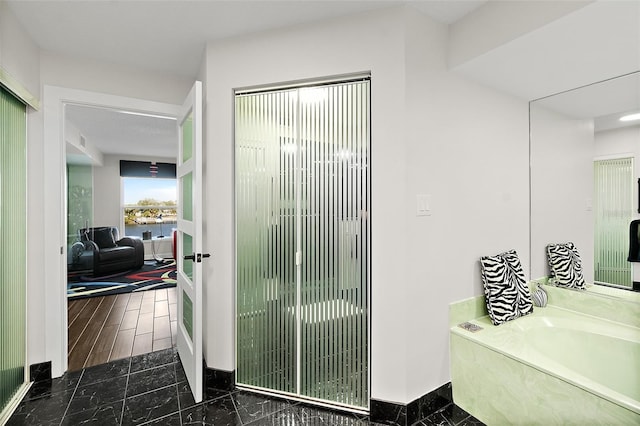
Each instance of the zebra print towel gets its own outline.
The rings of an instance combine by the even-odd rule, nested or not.
[[[547,247],[547,253],[550,270],[551,279],[557,286],[578,289],[586,289],[586,283],[582,272],[581,259],[578,250],[572,242],[562,244],[549,244]]]
[[[521,316],[533,313],[533,305],[530,292],[526,282],[521,263],[515,250],[511,250],[498,255],[481,257],[482,277],[484,286],[486,303],[489,315],[494,325],[498,325]]]

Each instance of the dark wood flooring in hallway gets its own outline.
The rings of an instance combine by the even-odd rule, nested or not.
[[[68,371],[75,371],[116,360],[173,347],[176,342],[177,308],[176,287],[167,289],[151,290],[143,292],[104,296],[68,301]]]

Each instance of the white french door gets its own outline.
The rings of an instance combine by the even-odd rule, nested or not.
[[[238,385],[365,411],[369,403],[370,176],[370,93],[368,77],[357,80],[307,87],[235,94],[236,244],[236,299],[237,381]]]
[[[202,259],[209,256],[202,253],[202,102],[202,83],[196,81],[183,106],[178,122],[179,146],[177,168],[178,190],[177,253],[177,277],[178,309],[177,342],[178,353],[196,403],[202,401],[203,383],[202,339]]]

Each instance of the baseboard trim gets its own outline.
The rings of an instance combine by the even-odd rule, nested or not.
[[[52,364],[51,360],[46,362],[40,363],[30,365],[29,371],[30,373],[29,377],[31,382],[38,382],[52,379]]]
[[[427,417],[441,409],[452,402],[452,394],[451,383],[449,382],[407,404],[401,404],[378,400],[371,399],[370,404],[370,417],[371,421],[396,426],[409,426]]]
[[[236,385],[235,380],[235,371],[228,371],[210,368],[205,365],[204,374],[204,384],[205,388],[217,389],[227,391],[233,391]]]

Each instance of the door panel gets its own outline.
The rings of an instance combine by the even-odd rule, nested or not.
[[[369,168],[370,160],[369,81],[356,81],[315,87],[236,95],[236,129],[237,371],[238,383],[360,409],[369,407],[369,333],[370,183]]]
[[[196,403],[202,401],[203,382],[202,339],[202,209],[201,201],[202,181],[202,84],[196,81],[183,107],[182,114],[178,121],[180,138],[177,173],[179,182],[178,189],[177,254],[177,278],[178,310],[177,345],[179,356],[183,366]]]

